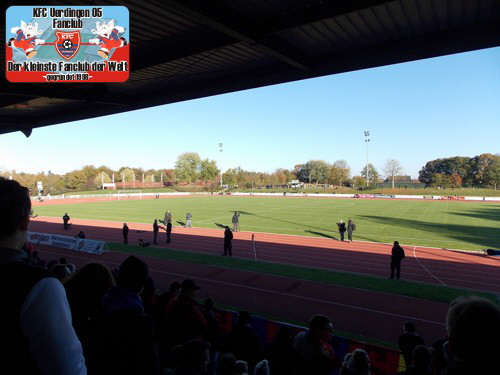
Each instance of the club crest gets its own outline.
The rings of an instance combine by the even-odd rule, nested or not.
[[[57,38],[55,45],[56,50],[60,56],[66,60],[69,60],[76,56],[81,44],[81,38],[80,31],[64,32],[60,31],[56,31],[55,34]]]

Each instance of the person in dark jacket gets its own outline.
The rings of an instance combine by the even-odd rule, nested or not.
[[[346,230],[346,226],[342,219],[337,224],[339,233],[340,235],[340,240],[343,241],[344,241],[344,235]]]
[[[124,244],[128,244],[128,238],[129,228],[125,222],[123,225],[122,231],[123,235],[123,242]]]
[[[412,352],[415,347],[419,345],[425,345],[424,340],[416,333],[416,329],[414,323],[410,321],[404,322],[404,331],[400,336],[398,340],[399,347],[404,359],[406,367],[410,366],[412,362]]]
[[[356,229],[356,225],[353,220],[352,218],[349,218],[347,226],[348,238],[349,242],[352,242],[352,237],[353,231],[357,230]]]
[[[153,320],[144,311],[144,307],[140,294],[145,285],[148,278],[148,267],[146,263],[134,256],[130,256],[121,263],[118,271],[117,286],[110,288],[103,300],[103,315],[96,324],[95,335],[92,344],[93,351],[91,358],[95,361],[91,362],[92,373],[101,374],[160,375],[160,366],[157,336]]]
[[[231,332],[227,334],[225,342],[225,352],[229,352],[234,354],[238,360],[242,360],[247,362],[249,367],[249,373],[252,373],[255,366],[260,360],[262,356],[260,339],[250,324],[251,316],[249,312],[245,311],[239,311],[235,328]]]
[[[234,231],[239,231],[239,216],[240,216],[239,212],[235,212],[232,218],[232,222]]]
[[[230,255],[228,256],[232,257],[232,243],[233,235],[229,227],[227,226],[225,227],[224,238],[224,251],[223,256]]]
[[[207,298],[204,302],[203,316],[207,322],[207,328],[205,332],[204,339],[210,344],[211,348],[211,354],[222,351],[222,336],[223,332],[222,329],[221,324],[215,314],[214,302],[212,298]],[[211,359],[213,356],[211,355]]]
[[[158,234],[159,230],[159,226],[157,222],[157,219],[155,219],[153,225],[153,236],[154,236],[153,240],[153,244],[158,244],[157,239]]]
[[[394,243],[391,254],[391,274],[390,279],[394,279],[394,274],[396,270],[396,277],[399,281],[400,276],[400,272],[401,264],[402,259],[405,258],[405,254],[404,249],[400,246],[398,241],[394,241]]]
[[[293,343],[293,337],[291,333],[290,328],[286,326],[281,326],[278,331],[275,340],[268,343],[264,349],[264,358],[268,360],[270,374],[277,375],[301,375],[304,371],[301,367],[300,356]]]
[[[410,366],[408,366],[404,372],[398,372],[398,375],[433,375],[434,373],[432,370],[432,355],[430,350],[424,345],[418,345],[413,349],[412,354],[412,362]]]
[[[166,235],[167,239],[166,243],[170,243],[171,241],[172,224],[171,220],[170,222],[169,220],[166,225]]]
[[[63,218],[63,222],[64,230],[69,230],[69,226],[70,226],[69,222],[70,218],[68,214],[66,212],[65,215],[61,218]]]

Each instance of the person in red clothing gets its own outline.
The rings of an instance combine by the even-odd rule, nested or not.
[[[181,284],[181,292],[179,296],[171,301],[167,307],[166,316],[170,343],[170,347],[180,344],[193,339],[202,339],[206,329],[207,323],[201,312],[198,308],[196,300],[194,298],[195,292],[201,289],[192,279],[186,279]]]

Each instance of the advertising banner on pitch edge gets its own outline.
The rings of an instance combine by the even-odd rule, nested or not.
[[[125,6],[10,6],[6,12],[6,77],[9,82],[45,82],[49,83],[102,82],[123,82],[129,79],[130,63],[129,11]]]

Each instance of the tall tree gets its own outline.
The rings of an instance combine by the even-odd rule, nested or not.
[[[360,187],[365,185],[366,183],[366,179],[361,176],[354,176],[352,180],[353,182],[353,187]]]
[[[199,176],[201,180],[205,181],[205,184],[212,180],[216,180],[217,176],[218,176],[220,171],[215,161],[214,160],[210,160],[207,158],[200,162],[200,169]]]
[[[222,180],[224,185],[233,186],[234,186],[237,184],[236,179],[237,172],[236,171],[234,168],[230,168],[224,173],[223,174]]]
[[[66,189],[73,190],[80,190],[85,188],[87,181],[87,177],[85,173],[80,170],[76,170],[65,174],[64,178],[64,182]]]
[[[301,164],[295,165],[294,169],[297,179],[301,182],[310,182],[310,167],[308,163],[304,164]]]
[[[350,168],[348,164],[345,160],[338,160],[333,163],[333,164],[330,170],[330,174],[329,179],[330,180],[332,184],[338,184],[340,186],[349,179],[350,175]]]
[[[392,189],[394,189],[394,184],[395,176],[397,176],[401,174],[403,170],[400,164],[397,160],[393,159],[388,159],[384,167],[384,174],[385,172],[387,178],[391,177],[392,181]]]
[[[500,156],[496,155],[492,163],[490,163],[484,174],[484,182],[488,185],[493,186],[496,191],[497,187],[500,183]]]
[[[274,174],[275,174],[276,178],[277,184],[284,185],[290,181],[287,179],[287,175],[285,172],[286,170],[281,168],[279,169],[277,169]]]
[[[326,183],[328,179],[331,166],[330,164],[322,160],[308,160],[309,168],[309,178],[310,182],[322,183]]]
[[[368,166],[368,172],[366,165],[361,172],[361,177],[362,175],[365,179],[368,179],[368,184],[371,185],[377,183],[379,179],[379,173],[371,163],[369,163]]]
[[[201,159],[198,153],[191,152],[187,152],[179,155],[175,164],[175,174],[177,179],[183,182],[193,182],[197,180],[199,176],[199,170],[201,162]]]
[[[495,160],[495,155],[489,153],[485,153],[474,157],[472,161],[473,167],[473,183],[477,185],[482,185],[485,181],[486,174],[489,167]]]
[[[94,179],[94,183],[97,187],[102,188],[103,188],[103,183],[109,183],[111,182],[111,178],[108,173],[104,172],[101,172],[95,176]]]

